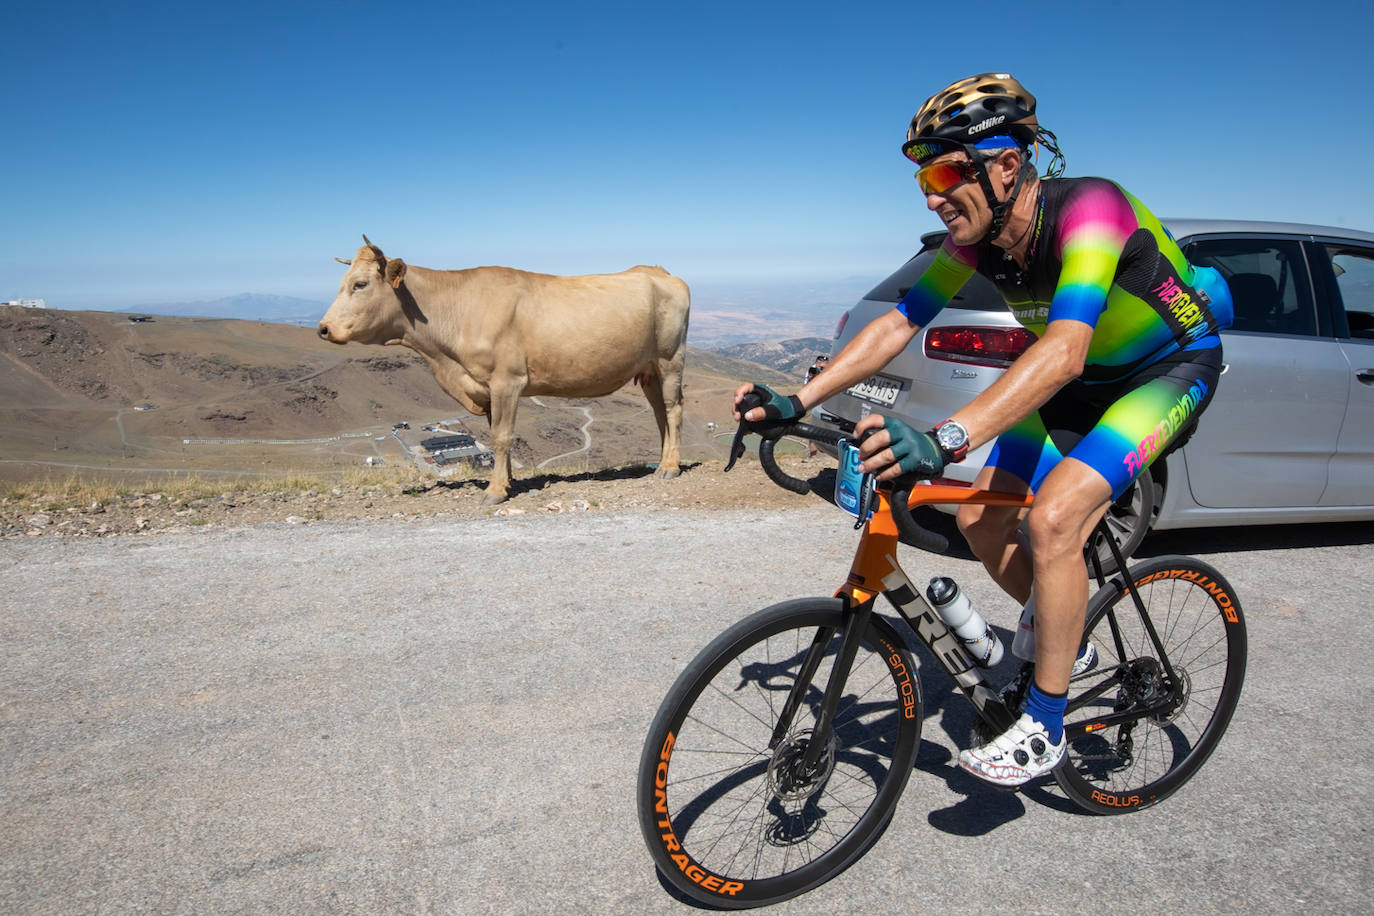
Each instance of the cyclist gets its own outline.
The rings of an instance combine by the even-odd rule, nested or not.
[[[861,419],[855,434],[875,431],[861,446],[862,469],[885,481],[912,471],[931,478],[985,442],[997,441],[974,486],[1036,495],[1022,538],[1018,533],[1023,509],[962,506],[956,520],[970,547],[1002,589],[1023,606],[1034,598],[1035,673],[1021,716],[1008,731],[985,745],[961,752],[958,765],[987,782],[1013,788],[1052,770],[1064,757],[1063,714],[1071,672],[1092,665],[1091,653],[1079,654],[1089,588],[1082,547],[1093,527],[1142,469],[1188,433],[1213,396],[1222,367],[1219,329],[1230,325],[1231,296],[1217,271],[1189,265],[1171,236],[1142,204],[1118,185],[1102,178],[1065,179],[1056,137],[1037,123],[1035,98],[1011,75],[989,73],[956,82],[927,100],[912,119],[902,152],[919,166],[916,177],[927,204],[949,230],[940,250],[894,311],[873,320],[813,379],[789,398],[747,382],[736,391],[735,402],[756,387],[769,401],[744,419],[791,418],[874,374],[896,356],[977,271],[993,281],[1016,319],[1038,338],[990,387],[929,432],[877,414]],[[1045,178],[1038,176],[1030,151],[1040,144],[1053,154]],[[1082,439],[1062,454],[1048,430],[1078,432]]]

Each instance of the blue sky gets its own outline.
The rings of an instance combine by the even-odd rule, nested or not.
[[[1374,186],[1359,166],[1374,138],[1367,46],[1374,24],[1368,2],[1127,4],[793,3],[269,3],[49,3],[11,4],[0,71],[6,89],[0,169],[0,298],[43,297],[52,307],[117,308],[254,291],[328,301],[361,234],[413,264],[452,268],[494,263],[554,273],[612,272],[639,263],[660,263],[700,289],[837,287],[851,301],[912,253],[921,233],[937,228],[898,149],[910,116],[925,97],[957,78],[988,70],[1011,71],[1039,98],[1040,121],[1058,133],[1072,175],[1101,174],[1118,180],[1160,215],[1297,220],[1374,230]]]

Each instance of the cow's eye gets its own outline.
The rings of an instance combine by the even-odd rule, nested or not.
[[[364,280],[356,281],[353,285],[353,290],[356,291],[362,290],[364,288],[368,285],[368,281]]]

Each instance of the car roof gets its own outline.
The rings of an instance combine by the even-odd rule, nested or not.
[[[1177,240],[1194,236],[1216,234],[1298,235],[1341,238],[1366,242],[1374,242],[1374,233],[1340,227],[1285,222],[1219,219],[1173,218],[1160,218]]]
[[[1374,233],[1348,228],[1290,222],[1228,219],[1207,219],[1184,217],[1165,217],[1160,219],[1176,239],[1186,239],[1194,236],[1222,234],[1294,235],[1342,238],[1374,243]],[[921,239],[924,248],[936,247],[944,240],[945,230],[936,230],[922,234]]]

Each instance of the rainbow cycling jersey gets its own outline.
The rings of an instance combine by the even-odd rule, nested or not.
[[[975,270],[989,278],[999,290],[1018,323],[1040,336],[1051,321],[1080,321],[1094,327],[1082,379],[1087,384],[1122,380],[1180,350],[1203,350],[1220,346],[1219,330],[1231,324],[1231,299],[1223,278],[1211,268],[1193,268],[1163,225],[1136,199],[1112,181],[1098,178],[1043,179],[1025,270],[992,243],[960,247],[947,238],[934,260],[897,306],[910,321],[924,327],[964,285]]]

